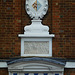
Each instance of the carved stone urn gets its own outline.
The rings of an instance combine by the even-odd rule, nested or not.
[[[43,21],[41,20],[47,12],[48,8],[48,0],[26,0],[25,8],[27,13],[30,17],[32,20],[31,19],[32,23],[32,24],[28,26],[27,26],[23,29],[25,30],[24,34],[29,35],[49,35],[49,31],[48,33],[49,29],[49,27],[44,25],[43,26],[41,22]]]

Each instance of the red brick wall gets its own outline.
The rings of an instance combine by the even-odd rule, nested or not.
[[[8,75],[8,69],[0,69],[0,75]]]
[[[53,40],[53,57],[68,58],[75,58],[75,45],[74,47],[75,43],[75,16],[74,17],[75,11],[75,5],[74,0],[49,0],[49,8],[48,12],[44,18],[43,20],[43,24],[48,25],[50,28],[50,33],[54,33],[56,35],[54,39]],[[25,7],[25,0],[0,0],[0,58],[18,57],[20,56],[20,38],[18,38],[18,34],[20,34],[24,32],[24,26],[26,26],[26,25],[31,23],[29,16],[26,14]]]
[[[75,75],[75,69],[65,69],[64,74],[65,75]]]
[[[20,55],[20,38],[18,38],[18,34],[21,33],[21,0],[17,1],[19,0],[0,0],[0,58],[6,58],[18,56]]]
[[[53,0],[52,5],[52,34],[53,32],[56,36],[53,40],[53,56],[56,57],[60,57],[64,58],[62,57],[67,58],[75,58],[75,1],[73,0]]]

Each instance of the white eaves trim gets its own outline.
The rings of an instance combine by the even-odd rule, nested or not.
[[[65,68],[75,68],[75,62],[66,62]],[[7,62],[0,62],[0,68],[8,68]]]
[[[65,68],[75,68],[75,62],[66,62]]]
[[[7,62],[0,62],[0,68],[7,68],[8,66],[7,67]]]

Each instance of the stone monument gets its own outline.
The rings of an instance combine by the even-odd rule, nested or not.
[[[42,25],[42,20],[41,20],[47,12],[48,10],[48,0],[26,0],[25,8],[27,13],[30,17],[32,19],[31,22],[32,22],[31,25],[25,26],[24,29],[25,30],[24,34],[20,34],[17,36],[21,37],[21,56],[23,57],[30,56],[34,56],[47,57],[51,57],[52,55],[52,37],[56,36],[53,34],[49,34],[48,30],[49,32],[49,27],[45,25]]]

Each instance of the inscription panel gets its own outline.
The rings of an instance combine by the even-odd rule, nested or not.
[[[49,42],[47,41],[25,41],[24,44],[24,54],[49,54]]]

